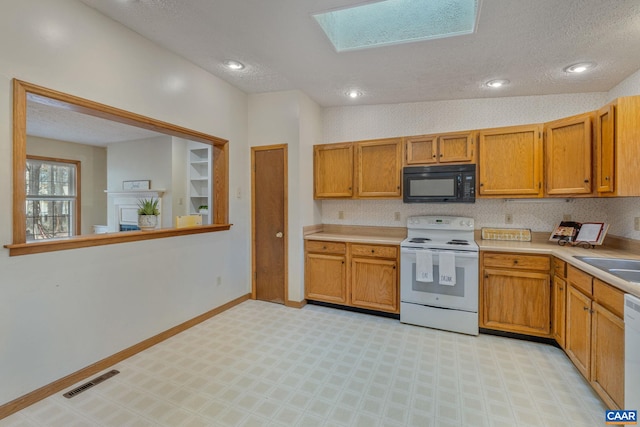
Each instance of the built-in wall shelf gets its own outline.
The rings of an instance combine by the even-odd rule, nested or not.
[[[212,212],[211,199],[212,190],[211,186],[212,168],[212,152],[211,147],[193,144],[189,149],[188,156],[188,178],[189,186],[188,191],[189,199],[188,214],[199,214],[199,206],[205,206],[209,207],[207,213],[202,213],[202,224],[211,224],[211,218],[209,212]]]

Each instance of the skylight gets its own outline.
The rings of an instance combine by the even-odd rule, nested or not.
[[[394,44],[448,37],[473,33],[475,28],[479,0],[386,0],[313,15],[338,52]]]

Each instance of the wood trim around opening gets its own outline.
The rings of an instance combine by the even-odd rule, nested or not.
[[[218,307],[143,341],[60,379],[31,392],[5,404],[0,406],[0,420],[83,380],[128,358],[165,340],[221,313],[249,299],[251,294],[246,294]]]
[[[229,203],[228,199],[229,171],[229,155],[228,140],[199,132],[85,99],[32,84],[13,78],[13,243],[3,246],[10,250],[9,256],[22,255],[135,241],[192,234],[205,233],[229,229]],[[41,243],[26,243],[25,174],[26,158],[27,97],[37,102],[98,117],[109,120],[211,145],[214,153],[213,188],[213,219],[216,224],[182,229],[166,229],[143,233],[131,232],[112,233],[106,238],[101,235],[88,235]]]

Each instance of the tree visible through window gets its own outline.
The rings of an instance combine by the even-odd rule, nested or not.
[[[78,203],[78,194],[79,162],[69,160],[51,159],[42,157],[28,156],[26,170],[26,235],[27,241],[41,240],[68,237],[78,234],[79,226]]]

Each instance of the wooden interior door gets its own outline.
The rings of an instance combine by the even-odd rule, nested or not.
[[[252,247],[253,269],[253,275],[252,298],[261,300],[284,304],[287,296],[287,212],[286,208],[287,200],[287,146],[282,144],[277,146],[252,147],[252,205],[253,243]]]

